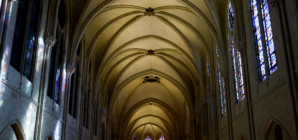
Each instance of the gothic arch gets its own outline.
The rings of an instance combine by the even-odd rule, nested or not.
[[[4,134],[5,130],[8,130],[10,128],[12,129],[14,133],[16,138],[18,139],[16,140],[24,140],[26,139],[24,131],[22,126],[19,122],[18,120],[14,120],[14,121],[7,125],[0,133],[0,137],[4,136],[1,134]]]
[[[247,140],[247,139],[243,133],[240,135],[240,140]]]
[[[46,140],[54,140],[53,133],[51,132],[46,138]]]
[[[271,119],[268,124],[265,132],[264,139],[265,140],[291,140],[291,138],[289,134],[282,124],[276,120],[275,119]]]

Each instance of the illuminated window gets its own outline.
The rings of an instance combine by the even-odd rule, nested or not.
[[[37,40],[38,35],[39,19],[39,11],[40,1],[38,0],[19,0],[18,10],[15,28],[13,42],[10,64],[13,67],[18,71],[23,74],[24,77],[31,81],[32,79],[32,74],[34,70],[34,63],[36,50],[38,39]],[[29,20],[26,19],[29,18]]]
[[[164,136],[162,135],[159,140],[165,140]]]
[[[241,100],[243,100],[245,97],[244,91],[243,74],[242,65],[241,56],[240,52],[235,48],[234,43],[233,37],[231,37],[230,46],[231,55],[232,67],[233,82],[234,82],[233,88],[235,96],[235,101],[237,105]]]
[[[136,136],[134,136],[132,140],[137,140]]]
[[[216,53],[217,57],[219,57],[219,53],[217,45],[216,46]]]
[[[63,32],[61,33],[62,28],[63,27],[59,26],[60,30],[58,28],[56,36],[57,42],[52,49],[51,54],[50,67],[49,72],[48,87],[47,92],[47,96],[54,100],[55,103],[59,104],[61,91],[62,87],[63,77],[63,55],[64,41],[63,36],[64,38]],[[61,13],[61,6],[63,6],[64,1],[62,0],[60,1],[59,14]],[[64,21],[59,21],[59,23],[62,22]]]
[[[274,72],[278,69],[277,64],[275,47],[273,37],[273,35],[271,23],[271,19],[268,1],[266,0],[251,0],[251,7],[253,26],[254,39],[256,48],[258,65],[259,76],[259,80],[260,82],[264,81],[267,77],[269,72],[269,74],[275,73]],[[268,51],[263,51],[266,50]]]
[[[221,78],[220,67],[219,62],[218,64],[218,77],[219,93],[220,105],[221,117],[223,118],[226,114],[226,98],[225,87],[225,83],[223,78]]]
[[[63,41],[62,39],[52,48],[50,66],[49,75],[48,86],[47,95],[52,99],[56,102],[55,103],[59,104],[59,100],[60,96],[61,88],[63,77],[62,69],[63,69],[62,61],[63,51]]]
[[[146,140],[150,140],[152,139],[148,136],[144,139]]]
[[[234,26],[234,13],[233,9],[232,4],[233,3],[229,2],[229,9],[228,18],[229,24],[229,28],[232,30]]]

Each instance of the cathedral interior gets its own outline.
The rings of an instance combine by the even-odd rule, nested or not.
[[[298,25],[298,0],[0,0],[0,136],[0,140],[298,140]]]

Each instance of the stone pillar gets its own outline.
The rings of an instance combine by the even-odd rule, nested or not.
[[[188,139],[195,140],[196,138],[196,121],[195,120],[191,120],[190,123],[190,129],[191,133],[190,131],[191,134]]]
[[[84,115],[83,117],[84,112],[83,114],[84,108],[84,97],[88,90],[88,86],[83,86],[82,84],[81,89],[81,98],[80,102],[78,106],[80,107],[80,116],[78,116],[79,120],[79,140],[82,140],[83,138],[82,131],[83,123],[82,125],[83,121]],[[79,74],[79,78],[81,75],[82,74]]]
[[[56,41],[55,37],[51,36],[53,35],[45,34],[44,37],[44,56],[42,60],[42,64],[41,71],[42,72],[41,77],[41,81],[39,94],[40,93],[39,97],[39,101],[37,102],[41,103],[38,105],[37,112],[35,128],[35,132],[34,137],[35,140],[39,140],[41,136],[41,130],[42,126],[41,122],[43,118],[43,112],[46,90],[46,83],[48,73],[47,66],[50,63],[47,63],[46,58],[50,55],[49,53],[52,47],[55,45]]]
[[[232,107],[231,109],[231,96],[229,90],[230,92],[229,86],[230,88],[229,83],[229,71],[227,69],[223,69],[222,71],[221,69],[221,74],[225,84],[224,83],[223,87],[225,90],[226,98],[225,96],[226,100],[226,111],[227,115],[226,113],[228,119],[229,135],[229,139],[232,139],[233,135],[233,130],[231,111]],[[225,60],[227,60],[226,58]],[[226,66],[225,68],[227,68]]]
[[[298,121],[297,123],[298,117],[298,98],[297,69],[295,72],[295,59],[294,55],[293,50],[294,45],[292,45],[290,26],[289,19],[287,12],[288,12],[287,8],[286,0],[271,0],[269,5],[269,8],[274,8],[276,4],[278,8],[278,14],[280,23],[277,23],[282,27],[281,32],[281,34],[283,34],[281,41],[281,42],[284,41],[282,46],[281,47],[281,53],[282,53],[284,57],[282,60],[285,65],[285,72],[286,70],[285,78],[288,84],[287,85],[289,89],[290,96],[289,101],[290,99],[293,110],[292,108],[293,113],[293,117],[297,119],[293,120],[295,121],[295,135],[297,140],[298,136],[298,125],[297,127]],[[297,6],[294,6],[294,7],[296,11]]]
[[[67,120],[68,108],[67,109],[69,95],[71,84],[71,79],[72,75],[75,71],[75,67],[70,65],[68,65],[66,71],[67,76],[66,79],[66,86],[67,88],[65,90],[64,102],[63,117],[62,135],[62,139],[64,140],[66,139],[65,135],[66,137],[66,129],[67,125],[66,120]]]
[[[106,132],[107,130],[107,135],[106,139],[109,140],[111,140],[111,135],[112,137],[111,131],[112,133],[112,126],[113,122],[109,117],[107,120],[107,126],[106,126],[107,128]]]
[[[215,136],[216,140],[220,139],[218,137],[218,115],[217,106],[217,102],[216,93],[217,95],[216,89],[217,88],[213,87],[210,92],[211,92],[213,105],[213,111],[214,115],[213,113],[214,125],[213,123],[215,130]]]
[[[255,138],[254,130],[254,126],[253,113],[251,105],[251,95],[249,79],[248,70],[248,66],[247,53],[246,48],[247,50],[246,43],[247,45],[246,40],[243,40],[236,44],[236,48],[237,48],[241,55],[242,66],[244,82],[245,90],[245,98],[247,102],[246,106],[250,125],[250,131],[251,139],[254,140]]]
[[[7,61],[11,58],[10,57],[11,46],[7,46],[6,43],[6,39],[8,31],[8,26],[10,22],[10,19],[11,13],[14,3],[17,3],[17,0],[5,0],[1,3],[3,3],[3,5],[1,5],[0,9],[2,9],[1,14],[0,21],[1,19],[0,30],[0,44],[1,42],[0,53],[1,59],[0,61],[1,69],[0,71],[1,79],[7,80],[8,74],[7,75],[8,66],[7,66],[9,62]]]

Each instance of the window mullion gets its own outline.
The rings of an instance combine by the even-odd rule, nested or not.
[[[263,21],[262,10],[261,5],[261,1],[259,0],[257,0],[258,11],[260,24],[262,40],[262,45],[264,58],[265,64],[266,75],[268,79],[269,74],[268,76],[269,72],[270,74],[269,65],[267,51],[267,47],[265,39],[265,35]]]

